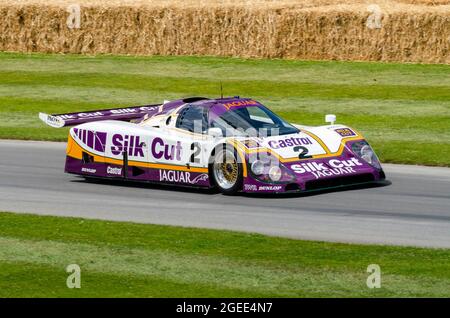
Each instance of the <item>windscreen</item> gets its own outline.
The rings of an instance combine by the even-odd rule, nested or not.
[[[235,136],[260,136],[260,137],[281,135],[297,133],[299,130],[279,117],[267,108],[261,105],[250,106],[231,109],[214,118],[210,123],[210,127],[216,127],[222,129],[224,136],[234,135]]]

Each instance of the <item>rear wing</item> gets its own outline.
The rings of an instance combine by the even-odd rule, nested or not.
[[[56,114],[51,115],[43,113],[39,113],[39,118],[48,125],[55,128],[60,128],[68,126],[72,126],[84,123],[105,120],[113,120],[128,121],[141,118],[146,115],[154,114],[158,112],[162,104],[156,104],[152,105],[146,105],[121,108],[108,109],[74,113]]]

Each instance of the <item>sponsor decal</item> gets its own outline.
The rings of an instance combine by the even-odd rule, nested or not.
[[[144,157],[144,152],[143,148],[146,146],[145,143],[140,141],[140,136],[128,135],[115,134],[112,138],[112,143],[111,150],[112,154],[116,155],[120,155],[124,152],[127,152],[129,156]]]
[[[103,116],[106,115],[101,112],[101,111],[97,111],[95,112],[81,113],[71,114],[67,114],[56,116],[59,118],[60,118],[64,120],[68,119],[87,118],[97,117],[99,116]]]
[[[83,172],[90,173],[96,173],[96,169],[90,168],[82,167],[81,171]]]
[[[101,132],[88,130],[84,129],[74,128],[73,131],[74,133],[77,137],[79,141],[89,148],[99,152],[104,152],[105,150],[105,146],[107,137],[107,133],[105,132]]]
[[[244,190],[249,191],[257,191],[257,186],[253,184],[244,184]]]
[[[165,160],[175,160],[180,161],[181,159],[182,146],[180,141],[177,141],[176,144],[171,144],[167,143],[162,139],[158,137],[157,137],[153,139],[151,146],[151,150],[152,154],[155,159],[160,159],[164,157]]]
[[[336,175],[343,175],[357,173],[353,168],[354,167],[363,165],[358,159],[353,157],[353,158],[346,160],[332,159],[327,162],[329,163],[307,162],[309,163],[295,164],[291,165],[291,169],[296,173],[301,174],[306,173],[310,173],[314,175],[316,179],[324,177],[328,177]]]
[[[244,146],[249,149],[260,148],[261,146],[259,142],[255,140],[249,139],[241,141]]]
[[[278,191],[283,187],[279,185],[265,185],[263,186],[259,186],[258,190],[261,191]]]
[[[116,167],[112,167],[108,166],[107,169],[107,173],[113,175],[122,175],[122,168]]]
[[[196,176],[197,177],[192,178],[190,172],[171,170],[159,170],[159,173],[160,181],[165,181],[170,182],[181,183],[196,184],[201,181],[205,181],[208,180],[208,174],[204,173]]]
[[[47,118],[46,117],[48,123],[52,124],[57,125],[59,124],[61,119],[58,117],[50,115],[48,115]]]
[[[269,147],[273,149],[278,149],[282,148],[298,146],[305,145],[312,145],[313,143],[311,139],[307,137],[289,137],[291,138],[286,138],[278,140],[272,140],[268,142]]]
[[[137,113],[149,111],[153,111],[158,109],[158,107],[152,106],[142,106],[140,107],[117,109],[99,111],[87,112],[83,112],[71,114],[65,114],[56,116],[54,117],[59,118],[65,120],[85,118],[91,118],[108,116],[120,114]]]
[[[237,101],[226,103],[224,103],[224,105],[227,109],[228,110],[233,107],[248,106],[255,106],[260,104],[257,101],[253,100],[240,100],[242,101]]]
[[[112,114],[119,114],[134,113],[144,111],[152,111],[157,109],[157,107],[155,107],[141,106],[143,107],[133,108],[116,109],[110,110],[111,115]]]
[[[340,136],[344,137],[348,137],[357,136],[357,134],[355,132],[348,128],[338,128],[340,129],[335,129],[335,133],[336,131]]]

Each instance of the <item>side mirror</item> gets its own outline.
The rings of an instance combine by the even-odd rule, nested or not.
[[[224,136],[222,135],[222,131],[221,129],[216,127],[211,127],[213,128],[209,128],[207,132],[208,135],[213,137],[215,138]]]
[[[333,125],[334,124],[336,120],[336,116],[333,114],[327,114],[325,117],[325,122],[330,123],[330,125]]]

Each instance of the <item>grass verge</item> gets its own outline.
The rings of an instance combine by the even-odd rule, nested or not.
[[[450,65],[397,64],[350,62],[319,62],[272,60],[252,60],[229,58],[201,57],[158,57],[94,56],[29,54],[0,53],[0,138],[50,140],[66,140],[67,129],[51,129],[38,120],[37,112],[57,113],[155,103],[188,96],[218,97],[221,81],[226,95],[238,95],[255,98],[270,107],[289,121],[307,125],[323,124],[323,114],[336,113],[339,123],[345,123],[362,132],[375,147],[381,160],[385,162],[450,166]]]
[[[0,216],[0,297],[345,297],[450,297],[450,250],[401,247],[356,245],[305,241],[234,232],[118,222],[113,222],[10,213],[2,212]],[[366,271],[368,264],[377,264],[381,266],[382,278],[381,289],[370,289],[365,285],[368,275]],[[70,289],[66,287],[66,280],[69,274],[64,271],[68,264],[78,264],[81,268],[81,289]]]

